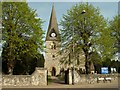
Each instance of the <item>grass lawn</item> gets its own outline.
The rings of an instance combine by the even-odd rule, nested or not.
[[[51,76],[49,75],[47,76],[48,80],[48,83],[52,82]]]

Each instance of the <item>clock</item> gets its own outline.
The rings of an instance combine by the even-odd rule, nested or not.
[[[53,33],[51,33],[51,37],[56,37],[56,35],[53,31]]]

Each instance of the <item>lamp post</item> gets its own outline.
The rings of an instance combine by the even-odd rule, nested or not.
[[[86,12],[86,10],[83,10],[81,14],[87,13]]]
[[[74,57],[74,39],[73,41],[73,59]],[[86,10],[82,10],[81,15],[86,13]],[[74,27],[73,29],[73,40],[74,38]],[[85,17],[84,19],[84,23],[85,25]],[[84,25],[83,27],[84,30]]]
[[[72,83],[74,86],[74,73],[75,69],[73,64],[72,73]],[[73,60],[74,58],[74,39],[73,41]],[[85,14],[86,12],[86,10],[82,10],[81,15]],[[74,33],[75,35],[74,30],[74,26],[73,29],[73,40],[74,38]],[[84,21],[85,23],[85,19],[84,17]],[[84,30],[84,25],[83,28]]]

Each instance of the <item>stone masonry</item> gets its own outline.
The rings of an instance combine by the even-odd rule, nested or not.
[[[31,75],[3,75],[2,78],[2,86],[5,87],[9,86],[11,87],[18,86],[16,87],[23,86],[43,86],[47,85],[47,70],[42,68],[36,68],[35,72]]]

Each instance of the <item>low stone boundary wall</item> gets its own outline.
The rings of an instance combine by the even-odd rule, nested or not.
[[[86,75],[82,74],[84,75],[80,75],[79,83],[87,83],[85,82],[92,83],[97,83],[97,79],[100,78],[111,78],[111,81],[116,80],[118,80],[118,74],[113,74],[115,75],[111,74],[96,74]]]
[[[2,78],[2,84],[3,88],[5,86],[13,86],[11,87],[16,86],[40,86],[47,85],[47,70],[42,68],[36,68],[35,72],[31,75],[3,75]]]

